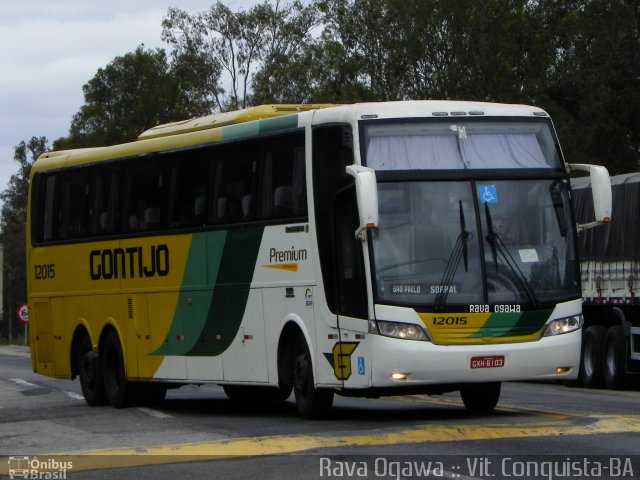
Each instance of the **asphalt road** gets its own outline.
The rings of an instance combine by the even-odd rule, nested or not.
[[[228,400],[219,386],[187,386],[170,391],[165,402],[152,408],[139,407],[117,410],[110,407],[88,407],[84,402],[77,381],[56,380],[33,374],[26,347],[0,347],[0,457],[0,477],[24,467],[40,473],[38,478],[98,479],[253,479],[388,478],[640,478],[640,391],[604,391],[576,389],[549,383],[506,383],[497,410],[485,415],[468,414],[456,393],[438,397],[416,396],[369,399],[337,398],[330,417],[321,421],[304,421],[297,416],[292,399],[278,404],[237,404]]]

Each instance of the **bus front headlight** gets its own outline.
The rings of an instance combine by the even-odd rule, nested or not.
[[[414,324],[377,320],[370,320],[369,325],[369,332],[372,333],[395,338],[414,340],[429,341],[430,339],[425,330],[421,326]]]
[[[553,336],[568,333],[577,330],[582,326],[583,322],[583,317],[581,313],[577,315],[571,316],[558,319],[551,321],[548,325],[543,336]]]

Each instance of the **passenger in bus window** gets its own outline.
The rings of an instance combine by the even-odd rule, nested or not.
[[[493,230],[495,234],[497,234],[503,243],[506,244],[514,245],[519,243],[517,232],[517,225],[508,225],[504,218],[500,217],[495,218],[497,219],[492,220]]]

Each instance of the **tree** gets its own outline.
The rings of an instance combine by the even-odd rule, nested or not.
[[[0,240],[4,245],[3,298],[3,305],[4,317],[3,327],[5,335],[9,336],[16,331],[17,323],[15,312],[19,305],[27,301],[25,272],[26,266],[25,249],[27,206],[29,179],[32,165],[39,156],[48,150],[48,143],[46,137],[32,137],[28,143],[21,142],[14,148],[14,159],[18,164],[18,171],[11,177],[6,189],[0,193],[0,199],[3,203],[0,213]]]
[[[73,117],[68,137],[54,141],[54,149],[103,146],[135,140],[142,131],[161,123],[209,114],[213,107],[208,84],[202,80],[201,71],[209,69],[196,57],[177,55],[170,64],[163,49],[145,50],[140,45],[135,51],[116,58],[104,68],[100,68],[96,74],[83,88],[85,103]]]
[[[540,2],[541,12],[545,12],[546,29],[552,32],[550,46],[557,58],[547,73],[547,96],[542,100],[554,117],[565,153],[569,160],[580,163],[597,163],[606,165],[612,174],[622,173],[640,170],[640,57],[640,26],[637,15],[640,2],[616,0],[600,1],[572,0],[556,1],[546,0]]]
[[[474,2],[469,0],[323,0],[314,5],[323,13],[324,30],[321,37],[301,44],[299,49],[273,63],[266,62],[254,77],[254,102],[270,98],[267,92],[277,92],[271,96],[277,100],[282,98],[330,102],[367,100],[382,101],[407,99],[450,98],[503,101],[521,100],[524,92],[542,84],[539,72],[545,72],[545,46],[537,38],[528,0]]]
[[[345,49],[344,66],[357,65],[360,80],[370,89],[372,97],[379,101],[410,99],[449,98],[502,101],[522,98],[521,92],[538,82],[537,70],[544,72],[544,65],[540,63],[543,46],[535,42],[536,34],[529,14],[531,2],[527,0],[489,0],[482,2],[467,0],[326,0],[323,4],[327,16],[326,37],[338,39]]]
[[[171,8],[163,22],[163,39],[174,46],[174,53],[200,58],[213,71],[224,72],[226,89],[220,82],[212,86],[218,111],[224,111],[245,108],[255,101],[261,102],[269,98],[283,97],[290,95],[272,91],[271,87],[284,85],[278,82],[278,68],[292,56],[298,56],[312,36],[310,32],[318,23],[318,11],[314,3],[306,4],[299,0],[290,3],[272,2],[266,0],[247,11],[234,12],[219,1],[207,11],[191,15],[179,9]],[[252,76],[260,68],[262,77],[261,90],[252,98]]]
[[[55,148],[104,145],[135,139],[140,131],[159,123],[264,103],[342,103],[412,99],[456,99],[535,104],[548,110],[555,120],[566,157],[571,161],[604,163],[612,173],[640,170],[640,0],[379,0],[265,0],[249,10],[234,12],[219,1],[206,12],[191,14],[172,7],[163,21],[163,39],[172,46],[169,62],[163,50],[134,52],[117,58],[84,87],[86,103],[73,119],[69,138],[55,142]]]
[[[640,0],[488,0],[484,2],[469,0],[323,0],[318,5],[325,15],[323,37],[302,45],[302,49],[272,65],[267,64],[255,74],[255,99],[337,102],[363,100],[456,99],[535,104],[547,109],[555,119],[565,154],[570,161],[605,164],[613,174],[640,170],[640,43]]]

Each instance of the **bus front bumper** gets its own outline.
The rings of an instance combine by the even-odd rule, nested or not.
[[[581,329],[570,333],[548,337],[544,337],[537,341],[518,343],[472,345],[436,345],[430,342],[405,340],[373,335],[369,337],[372,357],[371,388],[407,387],[422,385],[430,385],[506,381],[533,380],[571,380],[577,378],[580,363]]]

